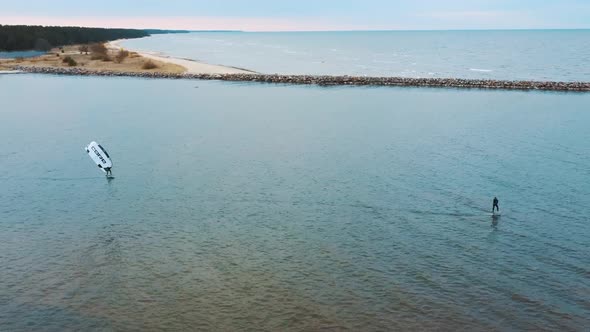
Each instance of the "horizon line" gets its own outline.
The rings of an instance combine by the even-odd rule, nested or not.
[[[278,32],[283,33],[292,32],[290,33],[307,32],[418,32],[471,31],[536,31],[559,30],[590,30],[590,27],[570,28],[561,28],[557,27],[553,28],[549,27],[545,28],[471,28],[431,29],[427,28],[423,29],[398,29],[394,28],[388,29],[337,29],[315,30],[255,30],[233,29],[189,29],[175,28],[171,29],[167,28],[128,28],[116,27],[94,26],[72,25],[54,25],[32,24],[2,24],[0,21],[0,26],[27,26],[50,27],[60,27],[65,28],[69,27],[80,28],[122,29],[145,31],[146,30],[174,31],[199,32],[264,32],[273,33]]]

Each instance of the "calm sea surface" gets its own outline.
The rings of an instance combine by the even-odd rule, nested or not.
[[[590,326],[590,119],[590,94],[399,88],[329,88],[174,80],[41,76],[0,74],[0,331],[126,330],[267,330],[272,331],[329,330],[583,330]],[[82,149],[91,139],[100,142],[113,157],[115,179],[108,182]],[[494,194],[499,198],[503,216],[493,221],[489,214]]]
[[[199,33],[164,35],[126,41],[121,45],[134,49],[162,52],[174,56],[200,60],[210,63],[241,67],[264,73],[362,75],[379,76],[478,78],[499,79],[575,81],[590,81],[590,30],[525,30],[521,31],[427,31],[339,32],[250,33]]]

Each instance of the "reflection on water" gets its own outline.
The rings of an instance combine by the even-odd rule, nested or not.
[[[573,94],[395,88],[324,88],[210,82],[172,81],[19,75],[0,81],[0,184],[0,330],[306,330],[457,330],[582,330],[589,325],[590,264],[587,246],[590,192],[585,165],[590,164],[588,94]],[[79,147],[91,140],[104,141],[115,161],[116,180],[106,180]],[[488,206],[495,195],[502,201],[504,216],[493,219]],[[13,98],[26,90],[36,98]]]

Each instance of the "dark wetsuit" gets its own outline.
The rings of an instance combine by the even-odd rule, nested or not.
[[[107,176],[112,175],[111,169],[112,168],[108,167],[106,169],[105,167],[106,174]]]
[[[499,202],[497,198],[495,197],[493,201],[493,206],[492,211],[493,213],[495,208],[498,212],[499,210],[498,202]]]

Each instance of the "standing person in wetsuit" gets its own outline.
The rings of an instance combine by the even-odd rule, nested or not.
[[[498,204],[499,202],[496,196],[495,198],[494,196],[493,203],[492,213],[494,213],[494,209],[499,212],[499,208]]]

